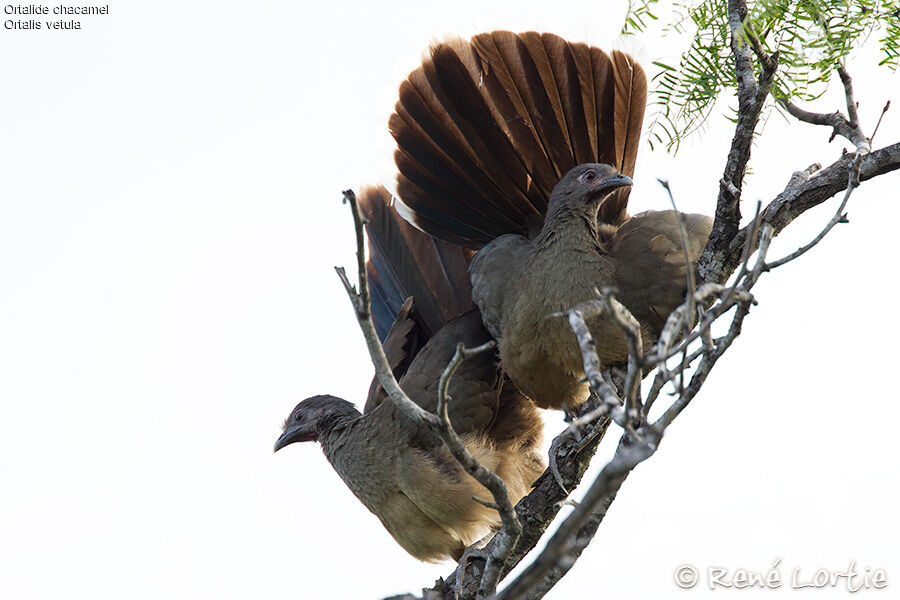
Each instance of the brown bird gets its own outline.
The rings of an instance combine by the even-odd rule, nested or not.
[[[478,252],[471,265],[473,293],[489,328],[500,336],[500,358],[508,375],[522,391],[540,407],[573,408],[588,398],[589,388],[584,379],[583,358],[567,319],[549,317],[596,297],[598,288],[611,287],[619,290],[618,298],[639,320],[645,347],[657,338],[668,314],[685,299],[686,266],[674,211],[657,211],[631,217],[608,238],[601,235],[596,216],[599,203],[616,189],[631,184],[631,180],[606,164],[585,164],[572,169],[557,186],[552,195],[543,229],[532,241],[516,234],[502,236]],[[602,365],[626,360],[628,351],[624,335],[610,318],[595,318],[587,321]],[[712,221],[701,215],[684,215],[688,232],[690,259],[696,262],[709,235]]]
[[[626,53],[604,51],[547,34],[496,31],[476,36],[469,42],[455,39],[434,46],[421,67],[411,73],[402,86],[390,127],[397,143],[398,191],[405,215],[424,232],[480,250],[471,263],[473,296],[491,333],[499,340],[502,367],[516,385],[540,407],[572,408],[587,398],[581,354],[566,319],[550,317],[595,297],[597,288],[612,287],[641,323],[645,343],[654,340],[670,312],[684,300],[687,271],[674,211],[647,212],[630,218],[626,210],[646,99],[646,79],[640,66]],[[602,364],[618,363],[628,358],[624,337],[608,318],[596,318],[589,322]],[[710,233],[712,219],[698,215],[685,215],[690,261],[696,261]]]
[[[328,460],[360,501],[380,519],[395,540],[412,555],[424,561],[458,560],[463,550],[499,525],[498,512],[474,501],[473,497],[491,500],[490,493],[460,467],[437,436],[405,417],[386,396],[376,378],[372,384],[363,414],[347,401],[326,394],[301,401],[285,421],[283,433],[274,446],[276,451],[294,442],[318,440]],[[383,341],[390,364],[405,394],[427,411],[435,411],[439,378],[460,342],[471,347],[491,340],[472,304],[466,267],[470,253],[457,246],[434,239],[410,226],[388,203],[391,197],[382,189],[367,188],[359,197],[366,218],[370,250],[368,269],[373,295],[373,315],[378,329],[384,331],[387,317],[395,319]],[[494,353],[483,353],[463,362],[451,381],[449,411],[452,424],[470,453],[505,481],[513,503],[526,494],[545,467],[539,451],[543,425],[535,405],[520,394],[498,370]]]

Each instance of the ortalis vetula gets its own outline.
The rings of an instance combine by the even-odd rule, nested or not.
[[[610,286],[618,290],[618,298],[640,322],[644,347],[656,339],[670,312],[685,300],[686,264],[674,211],[654,211],[631,217],[606,240],[600,235],[596,215],[599,203],[617,188],[630,184],[630,179],[606,164],[588,164],[575,167],[560,181],[552,195],[543,229],[532,241],[514,233],[502,236],[478,252],[471,265],[474,295],[490,328],[500,335],[500,358],[511,380],[540,407],[572,408],[586,399],[590,390],[584,379],[583,358],[567,319],[547,317],[555,313],[562,313],[597,296],[597,289]],[[595,318],[588,321],[601,365],[626,360],[628,351],[624,335],[611,318]],[[693,214],[683,215],[688,233],[688,251],[691,261],[697,261],[713,225],[710,218]]]
[[[362,415],[350,402],[325,394],[301,401],[285,421],[283,433],[274,446],[276,451],[294,442],[319,440],[327,459],[357,497],[374,513],[404,550],[423,561],[458,560],[464,548],[500,524],[497,512],[474,501],[473,495],[489,501],[490,493],[462,470],[437,436],[405,417],[387,397],[375,379]],[[382,189],[369,188],[359,196],[366,219],[370,251],[368,270],[372,290],[373,314],[378,330],[385,330],[385,318],[395,319],[383,342],[391,366],[405,393],[425,410],[435,411],[439,378],[451,358],[458,342],[474,347],[491,339],[470,299],[467,263],[471,254],[460,247],[434,239],[407,224],[387,202],[391,197]],[[469,451],[483,464],[505,480],[513,503],[526,494],[545,467],[539,451],[543,425],[535,405],[521,394],[499,372],[495,353],[483,353],[463,362],[451,381],[449,411],[452,424]]]
[[[646,99],[646,81],[642,68],[627,55],[613,50],[611,54],[549,34],[496,32],[475,36],[469,43],[456,39],[438,44],[400,87],[400,97],[389,125],[398,147],[394,156],[399,170],[397,189],[406,216],[423,231],[480,250],[470,265],[474,298],[491,333],[499,340],[502,366],[514,383],[541,407],[571,408],[587,398],[581,355],[566,319],[550,317],[597,296],[595,289],[612,287],[641,323],[646,342],[655,338],[669,313],[684,300],[686,267],[674,211],[649,212],[629,218],[626,210]],[[627,359],[624,336],[607,317],[589,321],[601,362],[607,364]],[[697,259],[710,232],[712,220],[700,215],[685,215],[690,261]]]

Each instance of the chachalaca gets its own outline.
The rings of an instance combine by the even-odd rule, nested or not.
[[[492,335],[499,340],[502,367],[516,385],[540,407],[572,408],[587,398],[581,354],[566,319],[551,316],[596,297],[596,288],[616,287],[619,299],[639,319],[646,343],[655,338],[670,312],[684,300],[686,267],[674,211],[648,212],[630,218],[626,211],[646,100],[646,80],[642,69],[628,54],[604,51],[549,34],[494,32],[474,36],[470,42],[454,39],[435,45],[419,67],[403,82],[390,126],[398,147],[394,156],[399,170],[397,189],[404,215],[419,228],[435,236],[480,250],[470,266],[474,298]],[[624,336],[607,317],[589,321],[602,364],[624,361],[628,357]],[[696,261],[710,232],[712,219],[698,215],[685,215],[690,261]]]
[[[311,397],[299,403],[285,422],[283,433],[274,446],[276,451],[294,442],[318,440],[334,469],[366,507],[375,514],[399,544],[412,555],[424,561],[458,560],[463,550],[500,524],[497,512],[474,501],[473,496],[490,501],[490,493],[462,469],[435,434],[405,417],[386,395],[375,378],[362,414],[346,400],[327,395]],[[491,340],[471,302],[467,266],[471,253],[458,246],[436,240],[412,227],[388,204],[390,197],[383,189],[368,188],[360,196],[371,253],[367,266],[372,292],[373,317],[380,332],[394,319],[382,342],[392,369],[406,395],[427,411],[436,410],[438,381],[459,343],[472,347]],[[463,362],[451,381],[449,411],[452,425],[471,454],[505,480],[513,504],[526,494],[545,467],[539,451],[543,425],[535,405],[517,391],[497,368],[495,352],[479,354]]]
[[[585,400],[590,390],[584,379],[583,358],[567,319],[549,315],[565,312],[583,302],[597,297],[597,289],[608,287],[618,290],[618,298],[640,322],[644,348],[656,339],[670,312],[685,300],[686,264],[674,211],[654,211],[631,217],[608,238],[600,233],[595,211],[603,198],[617,188],[630,184],[630,179],[604,163],[577,166],[562,179],[552,194],[543,229],[531,241],[515,233],[502,236],[477,253],[471,265],[474,296],[489,327],[500,335],[500,358],[510,379],[540,407],[573,408]],[[600,317],[587,321],[602,365],[626,360],[629,351],[623,334],[611,318]],[[711,231],[712,219],[700,215],[683,215],[688,233],[688,253],[692,262],[697,260]]]

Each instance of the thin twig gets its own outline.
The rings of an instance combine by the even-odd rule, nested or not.
[[[766,69],[774,71],[777,66],[777,60],[773,60],[771,56],[767,54],[759,38],[756,34],[749,19],[745,18],[742,24],[741,32],[750,43],[751,48],[762,66]]]
[[[696,291],[696,282],[694,272],[694,268],[690,256],[687,237],[688,232],[684,223],[683,215],[678,209],[669,183],[669,181],[658,178],[656,179],[668,194],[674,213],[678,227],[686,272],[687,294],[686,294],[689,307],[689,314],[694,314],[694,307],[693,298]]]
[[[859,129],[859,121],[857,109],[857,103],[854,96],[852,85],[852,79],[845,69],[843,65],[838,65],[837,71],[844,87],[846,103],[848,112],[848,123],[851,128],[855,129]]]
[[[686,313],[688,318],[681,320],[682,326],[685,331],[690,330],[693,326],[695,316],[699,319],[699,314],[695,315],[697,308],[694,302],[694,297],[696,290],[696,285],[693,265],[690,256],[688,247],[687,232],[682,214],[678,209],[668,181],[656,178],[668,193],[678,228],[685,266],[687,289],[685,301],[687,305]],[[684,387],[684,372],[687,367],[688,352],[685,346],[679,372],[680,374],[678,386],[680,392]],[[708,331],[703,336],[705,345],[709,335]]]
[[[871,152],[871,141],[862,131],[860,127],[856,102],[853,91],[851,78],[842,65],[837,70],[844,88],[848,117],[844,117],[839,111],[826,114],[810,112],[800,108],[784,97],[778,98],[783,107],[793,116],[799,120],[807,123],[832,127],[831,141],[837,136],[844,137],[856,146],[856,152],[862,154]]]
[[[891,100],[887,100],[880,114],[872,133],[870,137],[870,142],[873,142],[876,135],[883,119],[886,113],[889,109],[891,104]]]

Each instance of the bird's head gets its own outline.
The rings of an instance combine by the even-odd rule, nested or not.
[[[570,170],[555,186],[551,196],[551,201],[572,208],[586,207],[595,213],[602,201],[617,189],[623,187],[632,185],[631,178],[618,172],[615,167],[600,163],[585,163],[577,166]]]
[[[327,394],[308,398],[300,402],[293,410],[283,425],[283,432],[276,442],[274,448],[275,453],[286,446],[296,442],[317,441],[320,435],[326,434],[339,423],[360,414],[351,402]]]

